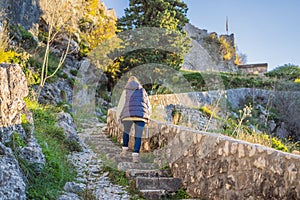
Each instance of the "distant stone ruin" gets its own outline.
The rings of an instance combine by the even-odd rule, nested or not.
[[[264,75],[266,72],[267,74],[268,64],[266,63],[261,63],[257,64],[251,64],[239,65],[237,66],[238,68],[242,73],[249,74]]]
[[[185,54],[184,64],[182,65],[182,69],[192,70],[197,71],[237,71],[237,68],[234,62],[236,59],[236,52],[234,38],[234,34],[228,35],[222,35],[218,36],[216,32],[209,33],[204,29],[200,29],[190,24],[186,24],[184,29],[192,40],[192,47],[189,53]]]

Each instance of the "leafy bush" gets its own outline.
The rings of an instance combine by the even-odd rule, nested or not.
[[[11,51],[8,51],[4,52],[0,52],[0,63],[11,63],[13,59],[15,56],[15,52]]]
[[[293,81],[298,78],[300,78],[300,67],[296,65],[292,64],[285,64],[285,65],[278,67],[271,71],[267,73],[266,72],[266,76],[273,77],[275,77],[279,79],[291,80]]]
[[[26,146],[25,141],[21,138],[17,132],[14,132],[11,137],[11,141],[9,142],[8,142],[7,146],[11,148],[13,151],[18,149],[20,147],[24,147]]]
[[[272,140],[272,148],[286,152],[288,152],[288,148],[284,145],[286,144],[284,144],[278,139],[273,137]]]
[[[293,81],[296,83],[300,83],[300,78],[297,78]]]
[[[11,63],[11,61],[15,56],[15,52],[13,51],[8,50],[9,46],[10,39],[9,36],[8,32],[6,28],[6,26],[2,26],[4,27],[0,27],[0,63],[7,62],[7,63]]]
[[[177,191],[175,196],[170,199],[189,199],[190,197],[186,191],[187,190],[185,190],[182,188]]]
[[[208,117],[212,117],[217,119],[221,119],[219,118],[221,117],[217,116],[216,111],[213,111],[213,108],[209,108],[208,106],[201,106],[199,110],[203,113],[207,115]]]

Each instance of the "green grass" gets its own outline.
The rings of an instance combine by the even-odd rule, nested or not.
[[[26,193],[28,199],[57,199],[63,189],[66,182],[74,180],[76,175],[72,168],[72,166],[67,162],[66,155],[70,153],[70,146],[66,145],[64,141],[65,137],[63,133],[62,129],[55,127],[56,119],[53,113],[57,113],[60,111],[58,108],[50,106],[43,106],[33,102],[27,101],[26,103],[32,113],[33,113],[35,129],[34,130],[34,134],[37,139],[39,144],[46,159],[46,164],[43,170],[39,173],[35,173],[25,164],[22,165],[22,170],[28,172],[24,174],[26,174],[27,181],[27,189]]]

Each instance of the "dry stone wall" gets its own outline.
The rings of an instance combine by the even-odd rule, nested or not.
[[[161,157],[157,162],[161,165],[169,164],[174,176],[180,178],[189,195],[195,198],[216,199],[300,199],[300,156],[279,151],[256,144],[249,143],[218,134],[198,131],[183,127],[157,121],[152,121],[149,127],[149,135],[147,139],[144,132],[142,143],[142,151],[152,151]],[[122,128],[118,123],[116,119],[116,110],[110,109],[108,113],[108,119],[107,119],[109,134],[117,138],[120,143],[122,142]],[[129,148],[133,148],[133,140],[130,140]]]
[[[212,91],[198,92],[182,93],[178,94],[156,95],[150,96],[149,99],[152,105],[169,106],[167,105],[174,104],[174,105],[179,104],[184,105],[190,107],[198,107],[208,105],[212,105],[216,103],[219,99],[223,100],[226,99],[230,105],[234,108],[239,108],[245,102],[245,98],[250,98],[261,103],[267,103],[269,98],[273,96],[276,91],[266,90],[254,88],[238,88],[236,89],[222,90],[218,91],[216,90]],[[221,106],[223,105],[218,105]]]

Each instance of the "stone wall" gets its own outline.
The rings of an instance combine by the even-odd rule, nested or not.
[[[154,95],[149,97],[151,105],[155,105],[166,106],[172,104],[179,104],[191,107],[198,107],[206,105],[211,105],[215,103],[220,99],[225,99],[230,103],[233,108],[237,108],[242,105],[246,98],[250,97],[256,101],[260,101],[260,103],[267,103],[270,96],[274,95],[275,91],[266,90],[254,88],[240,88],[234,89],[216,91],[196,92],[184,93],[176,94],[158,95]]]
[[[258,64],[252,64],[242,65],[238,65],[238,69],[243,73],[248,74],[252,74],[265,75],[263,74],[267,73],[268,65],[267,63],[260,63]]]
[[[198,131],[153,120],[149,126],[149,135],[147,139],[144,132],[142,143],[142,152],[149,151],[154,151],[155,155],[160,155],[161,159],[157,161],[161,166],[169,164],[172,172],[175,177],[181,178],[183,184],[189,194],[194,198],[213,199],[300,199],[300,156],[279,151],[256,144],[253,144],[238,140],[218,134]],[[121,144],[122,132],[121,126],[116,122],[116,110],[110,109],[108,113],[108,126],[109,134],[117,138]],[[128,146],[132,149],[133,145],[133,139]]]

